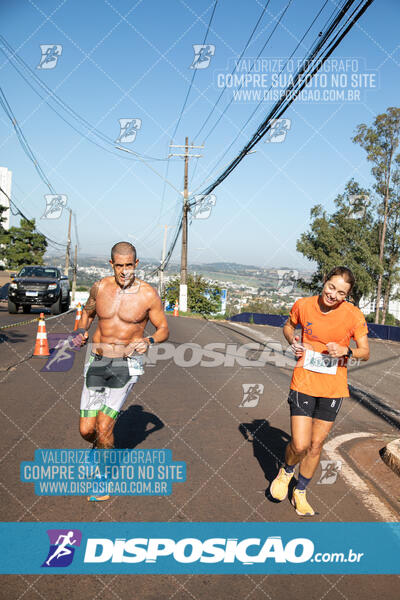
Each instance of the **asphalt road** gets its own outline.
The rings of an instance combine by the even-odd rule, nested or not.
[[[273,503],[264,492],[276,473],[289,433],[287,398],[291,369],[275,346],[276,356],[263,367],[240,365],[233,359],[243,343],[255,343],[270,338],[281,341],[279,329],[252,326],[243,329],[231,323],[169,317],[171,333],[169,343],[175,347],[174,355],[147,368],[125,406],[116,428],[116,441],[121,447],[152,448],[171,448],[174,460],[187,461],[187,482],[175,484],[171,497],[114,497],[107,503],[93,504],[80,497],[39,497],[34,495],[33,485],[19,482],[19,461],[32,460],[36,448],[86,448],[78,432],[79,407],[85,349],[76,353],[73,367],[65,373],[41,373],[45,359],[31,358],[37,326],[37,322],[0,330],[2,401],[0,411],[3,424],[0,445],[0,475],[2,483],[1,521],[254,521],[297,522],[299,518],[288,501]],[[360,522],[398,520],[400,513],[400,480],[380,460],[378,450],[389,440],[399,436],[400,421],[397,382],[400,345],[373,342],[371,362],[351,371],[350,380],[355,387],[353,397],[344,402],[330,439],[347,436],[337,449],[341,457],[368,486],[370,502],[341,475],[333,485],[316,485],[322,471],[317,472],[308,494],[309,501],[318,512],[313,520],[324,522]],[[0,597],[12,600],[21,598],[50,600],[67,597],[71,599],[172,599],[294,599],[303,596],[309,600],[371,598],[398,599],[398,576],[308,576],[185,575],[47,576],[3,576]],[[201,348],[213,342],[219,343],[226,366],[201,366],[191,350],[182,353],[182,343],[198,344]],[[46,322],[48,335],[72,330],[75,315],[71,313]],[[243,386],[250,384],[264,386],[254,406],[246,406]],[[9,315],[0,307],[0,326],[34,318],[27,315]],[[160,423],[160,428],[149,436],[146,432],[152,422]]]

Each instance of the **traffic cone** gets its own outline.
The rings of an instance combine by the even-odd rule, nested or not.
[[[176,301],[174,307],[173,316],[179,316],[179,306],[178,301]]]
[[[82,307],[80,303],[78,303],[77,308],[76,318],[74,327],[73,331],[76,331],[79,327],[79,322],[81,318],[82,314]]]
[[[35,347],[33,355],[35,357],[49,357],[50,355],[45,323],[44,318],[44,313],[40,313],[40,315],[36,340]]]

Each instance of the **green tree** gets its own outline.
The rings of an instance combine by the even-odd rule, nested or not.
[[[187,280],[188,292],[188,307],[191,312],[207,315],[215,313],[219,310],[221,290],[219,286],[209,283],[200,275],[188,274]],[[172,304],[179,300],[179,295],[180,277],[175,277],[166,283],[166,299]]]
[[[35,220],[29,220],[21,218],[19,227],[12,226],[5,235],[5,240],[6,246],[4,250],[4,256],[7,267],[11,269],[20,269],[25,265],[36,264],[40,265],[43,264],[43,259],[47,246],[47,242],[45,236],[35,231]]]
[[[387,224],[384,258],[383,264],[384,272],[382,288],[383,296],[383,305],[381,322],[386,324],[386,317],[390,300],[394,298],[398,298],[398,293],[393,295],[393,290],[400,282],[400,271],[399,267],[400,251],[400,172],[394,178],[394,187],[390,197],[388,205]]]
[[[257,299],[259,300],[253,300],[251,301],[241,309],[241,312],[248,312],[264,314],[287,314],[288,310],[284,308],[278,308],[273,305],[272,302],[267,299],[263,300]]]
[[[372,173],[375,179],[374,189],[380,199],[380,209],[378,213],[380,217],[379,230],[379,260],[380,268],[376,292],[376,302],[375,323],[379,323],[381,298],[383,286],[384,274],[385,246],[390,208],[390,199],[392,194],[394,178],[398,177],[398,170],[400,163],[400,154],[395,154],[399,145],[400,129],[400,108],[391,107],[384,113],[376,116],[371,128],[364,124],[358,125],[353,141],[361,146],[367,152],[367,160],[373,164]]]
[[[6,260],[5,253],[7,241],[7,231],[4,227],[3,224],[6,220],[3,214],[6,210],[8,210],[6,206],[0,204],[0,264],[2,268],[5,266]]]
[[[315,293],[319,293],[326,275],[333,267],[341,265],[346,266],[352,270],[356,279],[356,284],[352,292],[353,301],[358,307],[361,297],[368,296],[376,289],[376,278],[380,268],[378,256],[378,234],[373,214],[372,207],[367,205],[368,192],[352,179],[347,184],[343,194],[338,195],[335,201],[336,210],[330,215],[318,204],[311,209],[311,222],[309,231],[302,234],[297,242],[297,250],[309,259],[316,262],[318,266],[310,282],[301,281],[302,287]]]

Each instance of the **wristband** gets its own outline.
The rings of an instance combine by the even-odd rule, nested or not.
[[[155,341],[153,337],[149,336],[148,335],[147,339],[149,342],[149,346],[151,346],[155,344]]]
[[[346,355],[345,356],[345,357],[350,358],[353,356],[353,353],[350,347],[348,347],[348,351]]]

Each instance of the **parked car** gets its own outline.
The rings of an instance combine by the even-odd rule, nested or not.
[[[69,309],[70,303],[70,284],[67,276],[62,274],[60,270],[55,267],[39,266],[27,266],[22,268],[18,274],[11,274],[11,281],[8,292],[8,311],[11,315],[17,313],[21,305],[24,313],[29,313],[33,305],[44,306],[50,308],[52,314],[59,314]]]

